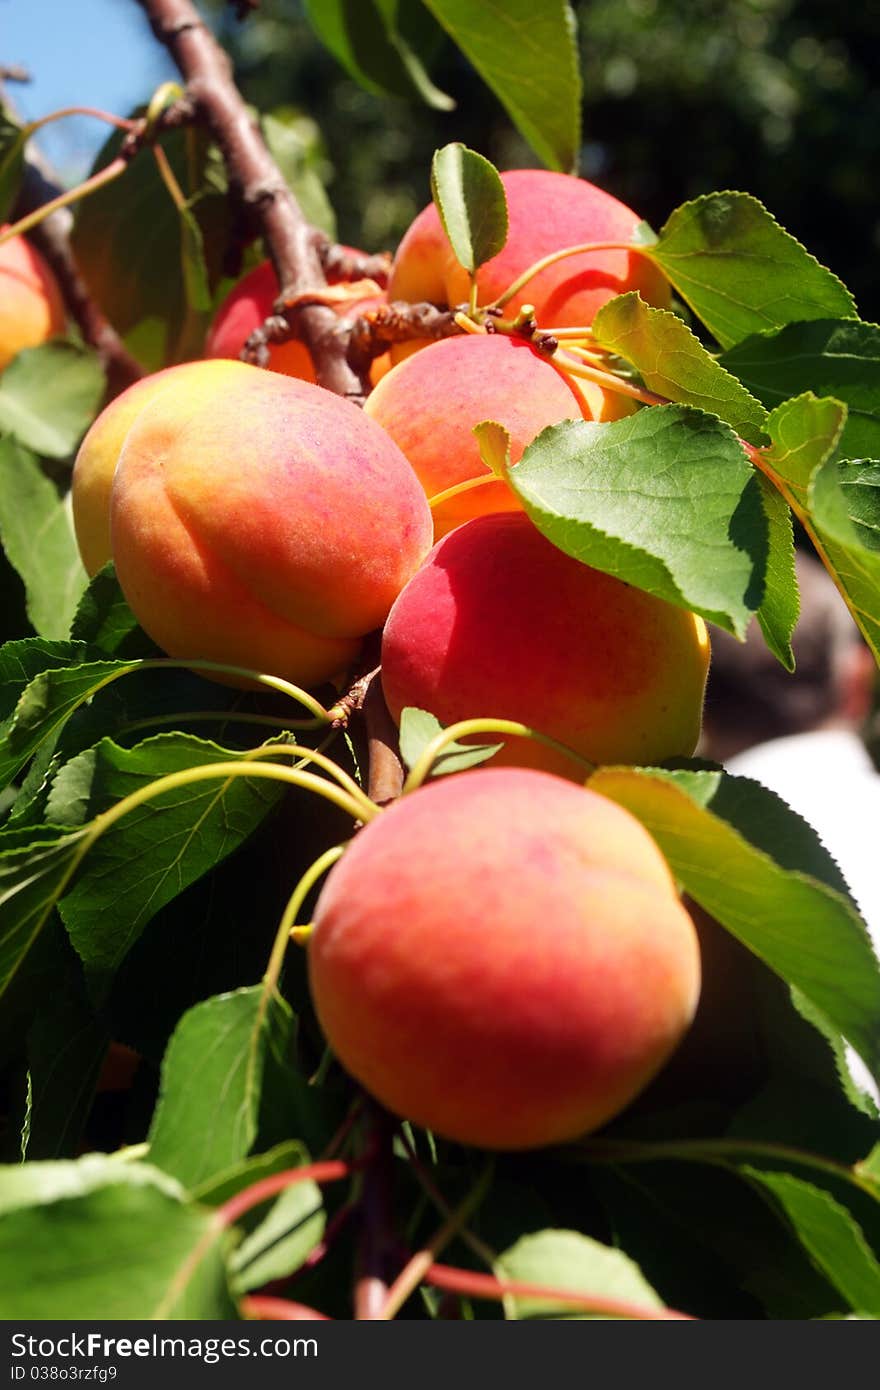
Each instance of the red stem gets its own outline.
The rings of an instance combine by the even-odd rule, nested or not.
[[[241,1302],[240,1308],[246,1318],[253,1320],[275,1321],[286,1320],[330,1320],[326,1315],[307,1305],[299,1303],[268,1296],[247,1296]]]
[[[614,1318],[634,1320],[693,1320],[690,1315],[667,1308],[657,1309],[610,1298],[514,1280],[500,1280],[493,1276],[435,1263],[425,1272],[424,1281],[438,1288],[465,1296],[500,1301],[509,1295],[550,1301]]]
[[[311,1180],[319,1184],[327,1184],[347,1178],[364,1165],[362,1161],[325,1160],[280,1172],[263,1179],[238,1193],[216,1209],[213,1223],[222,1228],[232,1225],[248,1211],[300,1182]]]

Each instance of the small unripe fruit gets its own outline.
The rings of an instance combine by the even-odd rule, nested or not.
[[[484,306],[500,296],[519,276],[544,256],[567,247],[588,243],[631,242],[640,222],[639,215],[589,181],[546,170],[518,170],[501,173],[508,205],[509,231],[504,249],[477,271],[478,303]],[[671,298],[667,280],[646,257],[635,251],[610,249],[576,255],[557,262],[540,272],[505,306],[504,314],[512,317],[525,304],[534,305],[540,326],[588,326],[603,303],[619,293],[636,289],[648,303],[666,308]],[[394,260],[388,288],[389,300],[426,301],[452,306],[469,300],[469,278],[454,256],[433,202],[418,215],[401,241]]]
[[[65,314],[61,294],[54,276],[43,258],[22,235],[0,244],[0,372],[23,349],[40,345],[56,334],[63,332],[65,325]]]
[[[440,541],[397,599],[385,625],[382,650],[382,682],[389,708],[397,721],[408,705],[429,711],[446,726],[461,719],[484,716],[516,720],[558,740],[592,763],[652,764],[670,757],[692,755],[698,739],[709,654],[706,626],[700,618],[571,558],[540,534],[525,513],[495,513],[466,523]],[[575,762],[533,740],[509,739],[495,761],[543,768],[568,775],[579,773]]]
[[[472,771],[438,780],[396,803],[360,832],[328,877],[316,907],[308,957],[311,992],[327,1041],[344,1067],[390,1110],[449,1139],[488,1148],[521,1149],[563,1142],[602,1126],[634,1099],[667,1060],[691,1022],[700,992],[699,950],[693,925],[678,899],[670,872],[654,841],[630,813],[598,794],[540,772],[515,769]]]
[[[387,435],[355,406],[325,389],[238,362],[188,363],[192,391],[186,393],[183,373],[138,413],[125,436],[112,484],[111,533],[113,556],[122,591],[143,628],[170,655],[256,669],[307,686],[342,675],[358,653],[363,636],[382,623],[395,596],[420,563],[431,542],[431,514],[411,467]]]

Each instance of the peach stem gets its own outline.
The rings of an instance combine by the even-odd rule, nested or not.
[[[43,221],[52,213],[91,194],[122,175],[128,167],[128,160],[119,156],[100,171],[74,188],[43,204],[35,210],[0,232],[0,244],[26,232]]]
[[[428,742],[406,779],[402,791],[402,796],[417,789],[429,774],[435,761],[446,746],[460,738],[479,733],[494,733],[529,738],[542,743],[561,753],[581,765],[588,774],[595,771],[595,765],[555,739],[519,722],[488,717],[459,721],[450,725]]]
[[[439,1264],[432,1264],[424,1274],[424,1282],[444,1290],[472,1297],[502,1301],[512,1296],[550,1301],[609,1318],[635,1320],[694,1320],[690,1315],[668,1308],[655,1309],[597,1295],[550,1287],[521,1281],[505,1279]]]
[[[326,1315],[305,1304],[268,1296],[245,1296],[239,1306],[246,1319],[271,1321],[288,1320],[330,1320]]]
[[[576,255],[608,250],[620,250],[638,254],[647,254],[647,248],[632,243],[616,241],[605,241],[579,244],[553,252],[537,261],[524,271],[508,288],[504,293],[493,301],[489,308],[503,308],[532,279],[545,269],[563,259]]]

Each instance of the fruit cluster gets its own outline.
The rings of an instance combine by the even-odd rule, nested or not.
[[[248,684],[248,672],[266,672],[305,687],[342,682],[356,665],[365,636],[382,628],[382,688],[394,719],[415,706],[447,725],[478,715],[516,722],[545,737],[507,736],[489,766],[440,780],[399,800],[358,833],[320,895],[308,951],[312,997],[329,1042],[343,1065],[390,1109],[462,1142],[512,1149],[558,1142],[599,1126],[630,1102],[667,1059],[694,1016],[701,974],[695,934],[661,853],[634,817],[581,785],[593,763],[649,763],[693,753],[699,730],[709,648],[702,620],[573,559],[540,535],[506,481],[485,464],[474,428],[489,419],[506,430],[511,467],[539,432],[568,419],[611,420],[636,408],[632,399],[571,376],[516,332],[482,331],[401,346],[376,364],[365,410],[316,386],[313,362],[299,342],[272,348],[268,371],[235,360],[247,335],[269,315],[278,288],[268,262],[246,275],[214,320],[203,360],[171,367],[137,383],[103,410],[81,445],[73,477],[74,520],[84,564],[91,575],[112,558],[124,594],[144,630],[172,657],[220,663],[227,682]],[[476,276],[476,303],[492,303],[541,259],[573,244],[613,244],[551,262],[506,303],[508,315],[533,314],[548,332],[589,325],[598,307],[620,291],[636,289],[652,304],[668,303],[668,285],[645,258],[627,250],[638,216],[589,183],[557,174],[521,170],[503,176],[511,224],[506,246]],[[470,289],[432,204],[416,218],[393,260],[388,299],[456,306]],[[359,312],[379,301],[340,301],[340,313]]]

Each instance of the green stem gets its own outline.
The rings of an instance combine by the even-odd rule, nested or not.
[[[161,177],[178,212],[185,211],[187,201],[163,148],[157,144],[152,144],[152,151]]]
[[[313,762],[330,774],[361,808],[361,813],[356,819],[367,821],[374,818],[381,808],[376,805],[349,774],[319,749],[313,749],[293,743],[264,745],[256,749],[250,750],[243,755],[247,758],[257,758],[270,757],[277,754],[290,755],[299,759],[300,764]]]
[[[612,390],[648,405],[668,404],[668,399],[642,388],[637,387],[614,374],[580,361],[575,361],[565,352],[556,352],[551,359],[560,371],[570,376],[579,377],[593,381],[606,389]]]
[[[193,722],[239,723],[254,726],[262,726],[291,731],[314,727],[314,721],[288,721],[269,715],[251,714],[229,710],[225,711],[197,710],[195,711],[178,711],[170,714],[147,717],[121,725],[118,732],[127,734],[159,725],[178,724]]]
[[[504,481],[488,470],[485,475],[465,480],[444,490],[429,499],[428,504],[432,510],[458,495],[493,482]]]
[[[489,1188],[493,1171],[493,1161],[489,1160],[472,1188],[458,1208],[449,1215],[430,1242],[412,1257],[391,1286],[380,1315],[380,1320],[391,1320],[422,1281],[434,1263],[437,1255],[459,1232],[484,1198]]]
[[[0,232],[0,245],[13,238],[23,234],[40,223],[52,213],[91,194],[120,176],[128,168],[128,160],[120,157],[113,161],[102,170],[74,188],[66,191]]]
[[[503,308],[532,279],[548,267],[566,258],[576,255],[608,250],[618,250],[645,255],[647,249],[628,242],[608,241],[579,244],[553,252],[532,264],[509,286],[507,290],[486,308]]]
[[[751,1158],[765,1159],[789,1165],[793,1163],[822,1172],[856,1186],[876,1200],[877,1184],[861,1176],[856,1169],[835,1160],[787,1145],[758,1141],[721,1139],[717,1140],[687,1140],[668,1142],[612,1141],[594,1140],[559,1151],[564,1156],[572,1156],[595,1164],[613,1164],[664,1161],[695,1160],[726,1167]]]
[[[425,780],[438,756],[448,744],[473,734],[494,733],[517,737],[525,737],[541,743],[566,756],[582,766],[587,774],[595,772],[595,765],[562,743],[524,724],[515,721],[492,718],[477,718],[457,722],[444,729],[427,744],[406,779],[402,791],[404,795],[417,789]]]
[[[297,915],[310,890],[322,875],[337,862],[344,852],[346,845],[337,845],[324,852],[303,874],[290,897],[281,918],[264,979],[266,986],[272,990],[276,987]]]

